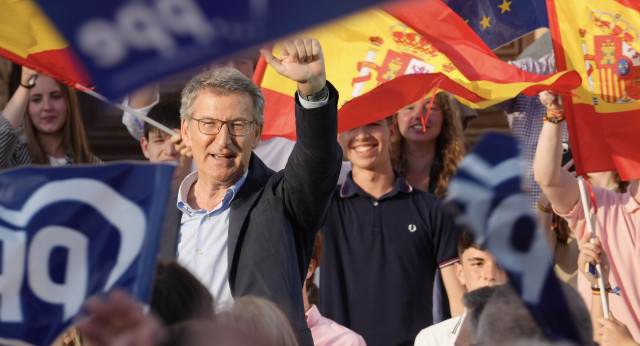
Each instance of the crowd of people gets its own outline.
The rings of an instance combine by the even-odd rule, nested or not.
[[[164,225],[148,314],[128,294],[117,290],[106,296],[90,298],[84,305],[88,315],[58,338],[57,345],[446,345],[534,343],[549,344],[559,340],[549,340],[508,283],[510,279],[492,254],[474,243],[471,233],[456,225],[454,214],[444,200],[448,184],[464,155],[463,120],[453,94],[438,92],[432,105],[428,98],[407,106],[386,118],[337,134],[338,92],[326,78],[323,51],[315,38],[284,41],[279,59],[266,50],[260,52],[278,73],[296,82],[295,107],[297,142],[261,141],[265,97],[251,79],[253,62],[244,58],[216,64],[192,78],[185,86],[179,99],[159,99],[156,85],[135,93],[124,103],[179,133],[172,136],[125,113],[123,122],[140,144],[144,156],[151,162],[172,161],[177,163]],[[556,262],[573,263],[573,275],[559,276],[583,344],[636,345],[640,338],[640,290],[636,287],[640,261],[640,189],[638,180],[613,184],[613,172],[591,176],[595,203],[587,201],[596,219],[596,236],[588,231],[577,179],[563,162],[564,112],[560,97],[547,91],[536,98],[521,95],[501,106],[509,116],[523,153],[525,188],[548,234]],[[23,66],[20,85],[0,115],[0,169],[35,164],[54,166],[79,163],[102,164],[89,148],[73,89]],[[537,61],[512,62],[525,69],[552,65],[553,55]],[[605,287],[585,267],[600,263]],[[556,245],[572,238],[578,247],[573,253]],[[608,295],[611,318],[606,320],[600,296]],[[557,231],[561,219],[568,221],[563,231]]]

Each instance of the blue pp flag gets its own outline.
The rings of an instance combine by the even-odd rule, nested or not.
[[[365,7],[372,6],[383,0],[245,0],[223,1],[189,0],[126,0],[92,1],[59,0],[54,1],[37,0],[39,4],[74,49],[92,78],[97,91],[112,99],[165,76],[212,61],[286,35]]]
[[[488,133],[477,145],[475,149],[463,159],[456,174],[449,183],[447,199],[459,213],[456,218],[456,222],[473,233],[475,242],[492,253],[508,274],[510,282],[547,336],[552,340],[569,340],[580,344],[581,340],[559,283],[553,270],[550,249],[542,229],[537,227],[534,214],[530,211],[525,197],[521,190],[521,182],[522,170],[515,139],[510,136],[496,133]]]
[[[142,302],[148,301],[166,206],[174,167],[167,164],[156,165],[123,163],[91,167],[21,168],[0,173],[0,344],[17,344],[48,345],[73,322],[74,317],[79,314],[87,297],[107,292],[114,287],[121,287]]]
[[[447,5],[466,21],[469,26],[475,31],[492,50],[496,49],[536,29],[543,27],[549,27],[545,0],[443,0]]]

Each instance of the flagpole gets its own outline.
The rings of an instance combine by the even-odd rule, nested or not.
[[[582,204],[588,228],[592,235],[590,240],[593,244],[595,241],[594,214],[589,212],[588,202],[587,198],[589,198],[587,194],[586,189],[584,178],[581,175],[578,179]],[[604,316],[606,319],[610,319],[606,288],[602,274],[601,264],[597,262],[595,266],[598,277],[598,284],[600,288],[600,294]],[[583,268],[579,268],[579,270],[584,270]]]
[[[129,108],[125,107],[120,104],[112,102],[108,99],[102,95],[81,85],[76,83],[77,89],[78,89],[102,101],[123,111],[131,114],[135,116],[142,121],[146,122],[163,131],[172,136],[177,134],[175,131],[148,117],[144,114],[136,110]]]

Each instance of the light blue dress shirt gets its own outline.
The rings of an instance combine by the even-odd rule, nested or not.
[[[231,306],[233,299],[230,290],[227,254],[228,250],[228,236],[230,203],[244,183],[248,174],[248,170],[234,185],[227,189],[222,200],[213,210],[195,209],[188,205],[187,200],[189,191],[198,178],[198,172],[194,171],[183,180],[178,194],[177,207],[182,211],[181,226],[178,237],[177,256],[178,262],[196,276],[204,286],[208,288],[216,303],[216,311]]]

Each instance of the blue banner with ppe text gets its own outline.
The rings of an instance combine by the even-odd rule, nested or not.
[[[112,99],[167,75],[221,58],[250,47],[257,50],[256,46],[285,35],[368,6],[372,6],[382,0],[325,0],[321,1],[299,0],[245,0],[223,1],[187,0],[146,0],[78,1],[70,0],[48,1],[38,0],[39,4],[69,42],[90,74],[97,91]]]
[[[121,287],[142,302],[148,301],[159,243],[174,167],[167,164],[144,164],[120,163],[100,166],[41,168],[21,168],[0,173],[0,345],[17,344],[48,345],[73,322],[74,317],[81,312],[84,301],[91,295],[105,293],[115,287]]]

